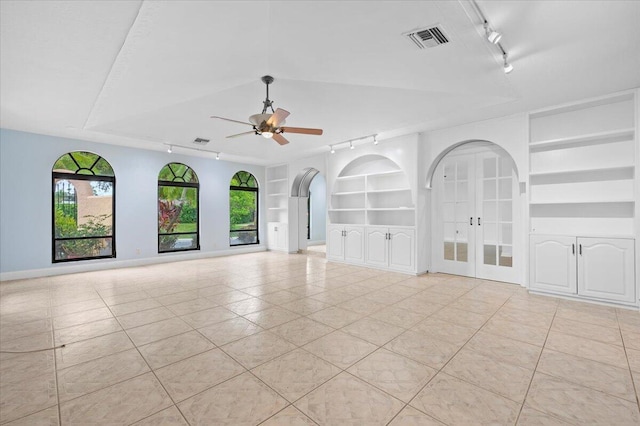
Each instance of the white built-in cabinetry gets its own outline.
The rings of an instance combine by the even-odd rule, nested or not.
[[[333,183],[330,199],[329,217],[330,223],[327,227],[327,259],[335,261],[341,261],[393,270],[415,272],[416,259],[415,246],[415,206],[407,175],[397,164],[385,157],[377,155],[369,155],[357,159],[348,164],[338,175]]]
[[[288,209],[289,205],[288,186],[288,165],[281,165],[266,168],[267,189],[266,193],[267,223],[268,234],[267,245],[270,250],[275,250],[288,251]]]
[[[529,129],[530,133],[529,151],[530,155],[529,193],[530,215],[530,289],[536,291],[565,294],[611,302],[637,304],[634,249],[635,221],[636,150],[637,146],[635,100],[633,92],[530,113]]]

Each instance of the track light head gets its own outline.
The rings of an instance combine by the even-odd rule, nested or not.
[[[502,37],[502,34],[494,30],[491,30],[488,35],[487,37],[490,42],[494,44],[498,44],[500,41]]]
[[[335,150],[333,146],[334,145],[330,145],[330,152],[331,154],[335,154]]]
[[[220,158],[220,154],[218,151],[216,154],[216,160],[219,160]]]
[[[169,145],[168,149],[167,150],[168,153],[172,153],[172,145]]]
[[[350,149],[353,150],[355,148],[352,141],[350,141],[349,145],[350,143]]]
[[[374,145],[378,145],[377,135],[373,135],[373,143]]]
[[[509,74],[513,69],[514,68],[513,65],[508,62],[507,58],[507,54],[504,54],[503,57],[504,61],[504,65],[503,67],[505,74]]]

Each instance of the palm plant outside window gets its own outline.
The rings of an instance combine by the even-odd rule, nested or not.
[[[62,155],[54,164],[52,172],[52,187],[53,191],[52,202],[52,263],[72,261],[115,257],[115,175],[112,167],[105,159],[96,154],[83,151],[74,151]]]
[[[180,163],[169,163],[161,169],[158,179],[158,253],[192,250],[200,250],[199,237],[199,183],[196,173],[187,165]]]
[[[258,225],[258,185],[256,179],[251,173],[244,171],[239,171],[232,177],[230,185],[230,231],[229,242],[230,246],[246,245],[253,244],[259,244]]]

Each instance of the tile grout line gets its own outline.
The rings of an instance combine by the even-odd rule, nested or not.
[[[640,389],[637,388],[636,383],[634,379],[634,374],[631,368],[631,364],[629,360],[629,356],[626,345],[625,341],[620,324],[619,316],[617,311],[615,311],[616,316],[616,320],[618,324],[620,334],[623,344],[623,348],[625,355],[629,372],[631,378],[631,382],[635,392],[636,398],[636,404],[640,413],[640,394],[639,396]]]

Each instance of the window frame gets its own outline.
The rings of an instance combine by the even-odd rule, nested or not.
[[[229,237],[229,247],[233,247],[253,245],[260,245],[259,220],[259,215],[260,211],[259,206],[259,186],[257,180],[253,174],[244,170],[242,170],[237,172],[232,176],[231,181],[241,172],[244,172],[250,175],[256,183],[256,187],[230,185],[229,190],[229,196],[231,195],[231,191],[236,191],[255,192],[256,196],[255,209],[255,221],[256,225],[255,229],[231,230],[231,222],[230,220],[229,234],[230,238],[232,233],[235,233],[249,231],[256,231],[256,242],[247,243],[231,244]],[[229,219],[231,214],[230,210],[231,206],[229,204]]]
[[[66,155],[70,156],[78,168],[75,172],[69,173],[52,171],[51,223],[52,248],[51,246],[52,263],[60,263],[90,260],[116,258],[116,182],[115,171],[113,176],[90,174],[79,174],[78,171],[88,170],[94,173],[91,169],[102,159],[113,169],[110,163],[100,155],[86,151],[71,151],[65,153],[58,157],[54,163],[54,167],[59,160]],[[97,181],[108,182],[112,183],[112,203],[111,201],[112,214],[111,235],[105,236],[77,237],[56,237],[56,219],[55,215],[56,211],[55,197],[56,187],[56,179],[73,181],[74,180]],[[61,241],[75,240],[96,239],[99,238],[111,238],[111,254],[85,257],[78,257],[62,259],[56,259],[56,242]],[[71,155],[76,152],[87,152],[95,155],[98,157],[89,169],[80,167],[75,158]]]
[[[159,254],[192,251],[201,249],[200,242],[200,184],[196,173],[191,167],[183,163],[175,162],[171,162],[164,165],[160,170],[159,174],[168,166],[174,176],[174,181],[169,181],[161,180],[158,176],[157,183],[158,193],[160,188],[167,186],[171,187],[192,188],[196,188],[196,212],[197,216],[195,232],[184,232],[160,233],[160,228],[158,223],[157,226],[157,248]],[[192,235],[195,233],[196,237],[196,247],[181,249],[161,250],[160,247],[160,242],[161,236],[174,235]],[[182,165],[186,167],[185,171],[182,176],[177,176],[170,166],[172,164]],[[184,175],[190,170],[197,182],[184,182]],[[158,219],[159,210],[156,211],[156,222]],[[157,192],[156,200],[159,201],[159,195]]]

